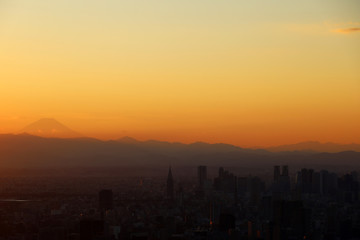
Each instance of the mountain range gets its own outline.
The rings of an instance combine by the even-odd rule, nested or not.
[[[80,134],[64,125],[56,120],[52,118],[44,118],[30,124],[17,133],[26,133],[31,135],[43,137],[48,138],[81,138],[85,135]],[[275,146],[271,147],[253,148],[251,149],[262,149],[271,152],[297,151],[316,152],[327,152],[332,153],[346,151],[355,151],[360,152],[360,144],[346,144],[326,143],[322,143],[315,141],[309,141],[307,142],[302,142],[294,144]],[[134,143],[139,141],[133,138],[127,136],[117,140],[123,143]],[[147,142],[157,142],[159,141],[151,140]],[[224,145],[235,147],[231,145],[227,144],[221,144]],[[197,145],[202,144],[198,142]]]
[[[306,142],[303,142],[294,144],[284,145],[272,147],[264,148],[265,149],[272,152],[294,151],[299,151],[318,152],[327,152],[332,153],[346,151],[355,151],[360,152],[360,144],[338,144],[329,142],[327,143],[322,143],[315,141],[310,141]]]
[[[72,130],[66,126],[56,120],[52,118],[43,118],[26,126],[26,127],[19,131],[21,133],[27,133],[36,136],[55,138],[75,138],[82,137],[82,135]]]
[[[125,137],[115,140],[102,141],[97,139],[84,137],[52,119],[45,119],[37,122],[25,128],[26,132],[19,134],[0,134],[0,168],[9,168],[20,167],[24,168],[55,167],[69,167],[126,166],[150,166],[181,165],[185,166],[202,164],[210,166],[262,167],[285,164],[296,166],[343,166],[360,167],[360,152],[354,151],[359,149],[357,144],[350,145],[324,144],[316,142],[311,142],[261,149],[250,149],[222,143],[214,144],[199,142],[189,144],[165,142],[153,140],[145,141],[139,141],[130,137]],[[38,136],[30,134],[34,129],[37,134],[45,136]],[[57,137],[48,137],[49,132]]]
[[[60,167],[84,167],[147,166],[166,166],[171,165],[194,166],[198,165],[219,166],[228,166],[254,168],[270,167],[283,164],[300,167],[309,166],[340,166],[360,167],[360,152],[349,151],[336,153],[322,153],[301,151],[285,152],[271,152],[259,149],[258,150],[246,149],[226,144],[220,144],[196,143],[190,144],[174,143],[155,141],[137,141],[129,138],[116,140],[104,141],[91,138],[46,138],[25,134],[14,135],[12,134],[2,134],[0,137],[0,168],[37,168]]]

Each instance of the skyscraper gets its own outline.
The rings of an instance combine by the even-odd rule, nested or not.
[[[283,165],[282,168],[282,174],[280,175],[285,176],[289,176],[289,172],[288,167],[287,165]]]
[[[277,182],[279,180],[280,174],[280,166],[274,166],[274,182]]]
[[[205,166],[198,166],[198,181],[200,190],[203,190],[205,182],[207,178],[207,167]]]
[[[170,166],[169,169],[167,181],[167,198],[169,199],[173,199],[174,197],[174,184],[171,168]]]
[[[290,184],[289,169],[287,165],[283,165],[282,167],[282,171],[280,173],[280,166],[274,166],[274,177],[273,192],[281,193],[285,193],[290,191]]]

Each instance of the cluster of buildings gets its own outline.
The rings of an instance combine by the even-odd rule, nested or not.
[[[340,175],[324,170],[319,171],[303,168],[296,172],[291,173],[288,166],[274,166],[272,180],[268,181],[258,176],[239,176],[224,168],[220,167],[215,177],[210,179],[207,166],[197,166],[197,177],[179,180],[174,169],[168,168],[167,178],[161,177],[134,179],[123,182],[120,188],[118,182],[111,184],[99,184],[99,187],[109,187],[93,191],[90,184],[82,183],[87,191],[77,190],[68,191],[65,185],[62,191],[48,192],[52,185],[42,188],[32,189],[26,200],[8,198],[0,200],[0,239],[25,240],[112,240],[119,239],[140,240],[165,239],[180,240],[193,239],[197,240],[226,239],[257,240],[304,239],[326,240],[337,239],[360,239],[360,209],[358,173],[354,172]],[[21,191],[29,191],[36,184],[17,183],[14,188],[21,186]],[[0,184],[0,196],[9,196],[9,189]],[[55,185],[60,189],[60,179]]]

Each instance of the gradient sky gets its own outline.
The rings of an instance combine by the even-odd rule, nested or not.
[[[43,117],[55,118],[69,127],[88,136],[106,139],[128,135],[142,140],[147,139],[187,142],[201,141],[230,143],[243,146],[267,146],[311,140],[343,143],[360,142],[360,2],[356,0],[305,0],[301,1],[275,0],[270,1],[210,0],[133,0],[129,1],[107,0],[63,0],[59,1],[39,0],[0,0],[0,133],[16,132],[26,125]]]

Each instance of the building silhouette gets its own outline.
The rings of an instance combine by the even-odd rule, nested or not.
[[[280,193],[286,193],[290,192],[290,184],[289,169],[287,165],[283,165],[282,167],[282,171],[280,173],[280,166],[274,166],[274,177],[273,192]]]
[[[199,187],[202,191],[203,190],[205,183],[205,182],[207,179],[207,167],[205,166],[198,166],[198,181]]]
[[[237,184],[236,179],[237,177],[233,174],[226,170],[225,171],[223,167],[220,167],[219,170],[219,175],[218,177],[214,179],[214,188],[215,190],[224,192],[229,193],[233,193],[237,192]]]
[[[287,165],[283,165],[282,168],[282,174],[280,175],[285,176],[289,176],[289,169]]]
[[[280,176],[280,166],[274,166],[274,182],[277,182],[279,180]]]
[[[169,199],[173,199],[174,197],[174,182],[172,174],[171,167],[169,167],[168,175],[167,180],[167,198]]]
[[[309,194],[313,192],[314,178],[314,170],[312,169],[303,168],[302,170],[297,173],[296,180],[297,186],[302,193],[305,193]]]

